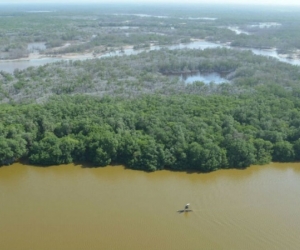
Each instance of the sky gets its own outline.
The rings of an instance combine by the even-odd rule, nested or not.
[[[123,3],[138,3],[139,5],[143,3],[152,3],[150,2],[157,3],[174,3],[178,4],[182,3],[186,4],[189,3],[196,4],[194,3],[201,4],[207,3],[212,4],[250,4],[259,5],[263,4],[278,5],[300,5],[300,0],[183,0],[135,0],[80,0],[65,0],[61,1],[57,0],[0,0],[0,3],[12,3],[16,4],[33,3],[37,3],[41,4],[46,3],[65,3],[63,4],[72,3],[82,4],[91,3],[118,3],[116,2]]]

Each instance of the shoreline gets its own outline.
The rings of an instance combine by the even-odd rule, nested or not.
[[[283,164],[288,164],[290,167],[295,165],[298,167],[300,163],[299,161],[287,162],[275,162],[271,161],[271,162],[260,165],[261,164],[252,164],[246,167],[242,168],[235,167],[221,168],[216,169],[209,171],[200,171],[196,169],[188,169],[178,170],[170,168],[157,169],[153,171],[149,171],[141,169],[130,168],[123,164],[119,163],[111,163],[105,166],[95,166],[90,163],[86,162],[75,162],[65,163],[54,165],[36,165],[31,163],[27,160],[22,160],[16,161],[10,164],[6,164],[0,165],[0,169],[7,167],[13,167],[14,165],[18,165],[27,166],[35,168],[46,169],[64,166],[71,166],[78,167],[78,166],[82,169],[99,169],[113,167],[117,167],[122,168],[125,170],[129,170],[137,172],[143,172],[147,174],[155,173],[165,171],[171,173],[176,173],[199,174],[205,174],[203,175],[211,174],[222,171],[228,171],[232,170],[241,171],[245,170],[252,171],[256,169],[256,168],[272,166],[276,168]]]

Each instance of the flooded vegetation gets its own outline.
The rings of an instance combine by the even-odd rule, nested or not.
[[[230,43],[234,46],[244,47],[257,49],[262,48],[276,48],[281,52],[292,54],[298,49],[297,42],[298,37],[297,26],[298,21],[297,8],[287,14],[278,9],[264,10],[268,14],[262,15],[256,8],[251,9],[251,15],[246,8],[241,8],[236,13],[229,8],[226,12],[225,9],[208,6],[200,6],[193,8],[186,6],[179,14],[176,6],[172,7],[168,6],[160,10],[150,7],[145,9],[140,7],[117,8],[111,8],[107,6],[97,7],[86,7],[87,12],[83,12],[75,6],[63,6],[59,8],[52,6],[55,11],[43,10],[22,9],[19,14],[13,13],[14,17],[10,19],[12,12],[9,6],[4,5],[0,17],[4,23],[0,44],[1,59],[13,59],[27,57],[27,44],[42,41],[46,43],[48,55],[52,55],[71,53],[82,53],[101,54],[108,50],[116,50],[121,47],[132,46],[141,46],[147,43],[158,45],[169,45],[189,42],[193,39],[206,39],[212,42]],[[22,40],[17,34],[21,33],[24,29],[28,31]],[[55,50],[67,43],[72,45],[68,48]],[[35,32],[36,26],[31,26],[33,22],[39,24],[39,32]],[[246,38],[240,35],[247,35],[248,33],[252,35]],[[14,34],[9,31],[17,27]]]
[[[232,48],[246,48],[251,50],[270,49],[275,49],[277,53],[276,58],[288,63],[299,64],[299,49],[297,44],[298,34],[296,25],[298,21],[297,10],[295,9],[287,15],[282,12],[280,18],[276,9],[267,11],[268,15],[262,15],[254,9],[251,15],[244,9],[240,9],[241,15],[236,16],[228,10],[232,18],[228,18],[228,13],[221,8],[199,7],[197,15],[193,13],[193,9],[186,7],[179,16],[175,7],[165,9],[158,14],[150,7],[147,12],[142,8],[125,8],[121,11],[117,8],[87,8],[90,14],[88,16],[74,6],[68,6],[68,11],[64,12],[63,6],[52,11],[39,9],[38,10],[24,9],[12,19],[9,6],[4,5],[3,12],[0,13],[0,17],[4,23],[2,35],[0,39],[0,69],[12,73],[15,68],[5,65],[5,60],[21,59],[21,61],[27,60],[28,67],[37,65],[37,61],[42,56],[40,66],[47,62],[56,62],[57,58],[77,60],[105,56],[109,56],[111,52],[126,51],[125,55],[129,54],[128,47],[140,49],[144,48],[157,49],[163,47],[179,49],[184,47],[205,49],[209,47],[228,46]],[[24,28],[28,31],[23,39],[9,31],[16,26],[16,34],[21,33]],[[33,21],[39,24],[38,33],[32,25]],[[20,65],[19,69],[25,69],[24,63],[16,62]],[[202,43],[207,42],[206,46],[196,44],[200,39]],[[261,21],[252,22],[251,18]],[[41,56],[37,57],[38,52]]]
[[[0,70],[10,73],[12,73],[17,69],[22,70],[34,66],[42,66],[46,64],[60,61],[65,60],[65,61],[74,60],[82,60],[100,58],[105,58],[109,57],[131,55],[136,55],[143,52],[147,52],[155,50],[166,49],[174,50],[181,49],[199,49],[201,50],[211,48],[228,48],[242,50],[251,50],[254,54],[263,56],[276,58],[277,60],[294,65],[300,65],[300,60],[297,55],[290,56],[281,54],[280,55],[276,49],[262,49],[233,47],[226,44],[215,43],[202,40],[198,41],[198,40],[189,43],[161,46],[151,44],[145,48],[141,48],[135,49],[131,46],[127,46],[130,48],[125,48],[107,51],[99,54],[91,53],[82,53],[68,54],[60,55],[58,54],[51,56],[42,53],[45,49],[45,43],[34,43],[28,44],[28,51],[30,51],[29,58],[18,59],[12,60],[0,60]],[[65,48],[71,45],[67,43],[60,48]]]

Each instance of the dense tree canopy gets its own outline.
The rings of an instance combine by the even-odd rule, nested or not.
[[[299,52],[299,15],[293,11],[279,15],[277,11],[268,10],[267,15],[257,10],[242,9],[236,14],[220,9],[189,9],[184,11],[169,7],[168,12],[158,16],[157,9],[149,9],[146,15],[135,14],[131,9],[123,9],[126,13],[117,16],[111,9],[96,9],[83,11],[73,7],[66,11],[60,9],[54,12],[33,13],[2,8],[0,12],[2,25],[0,29],[0,59],[25,57],[36,50],[48,55],[70,53],[87,52],[97,56],[103,53],[111,53],[110,57],[73,61],[62,61],[24,70],[17,69],[11,74],[0,70],[0,166],[20,160],[28,160],[32,165],[50,165],[74,162],[83,162],[93,166],[103,166],[116,163],[123,164],[128,168],[152,171],[163,169],[182,170],[192,169],[196,171],[207,172],[223,168],[244,168],[254,164],[265,164],[271,161],[291,162],[300,159],[300,68],[271,58],[255,55],[244,48],[271,48],[295,58]],[[164,45],[186,43],[192,39],[203,39],[216,42],[223,42],[232,47],[244,47],[237,49],[218,48],[212,49],[167,49]],[[179,75],[217,73],[227,80],[222,84],[208,83],[197,81],[188,85]],[[142,53],[125,56],[124,47],[130,45],[135,49],[144,48]],[[150,45],[162,48],[155,51],[146,50]],[[29,48],[39,41],[44,48]],[[215,18],[202,18],[208,13]],[[242,34],[234,32],[235,28],[240,29]]]
[[[253,93],[243,93],[236,95],[213,94],[208,96],[180,94],[168,96],[144,95],[134,99],[126,99],[114,97],[101,98],[88,96],[63,96],[53,97],[47,102],[43,104],[35,104],[1,105],[0,141],[1,145],[0,160],[1,164],[8,164],[20,159],[29,159],[30,163],[38,165],[49,165],[76,162],[85,162],[95,166],[104,166],[114,163],[120,163],[130,168],[151,171],[167,168],[177,170],[193,169],[197,171],[206,172],[222,168],[245,168],[252,164],[264,164],[272,161],[281,161],[285,162],[299,159],[299,133],[300,101],[288,90],[282,89],[279,95],[270,91],[267,95],[264,91]]]

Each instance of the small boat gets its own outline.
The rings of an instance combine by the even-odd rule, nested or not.
[[[176,211],[179,213],[187,212],[191,212],[194,210],[189,209],[189,207],[190,203],[189,203],[185,205],[184,209]]]
[[[188,209],[185,209],[181,210],[176,211],[179,213],[188,212],[192,212],[194,210]]]

